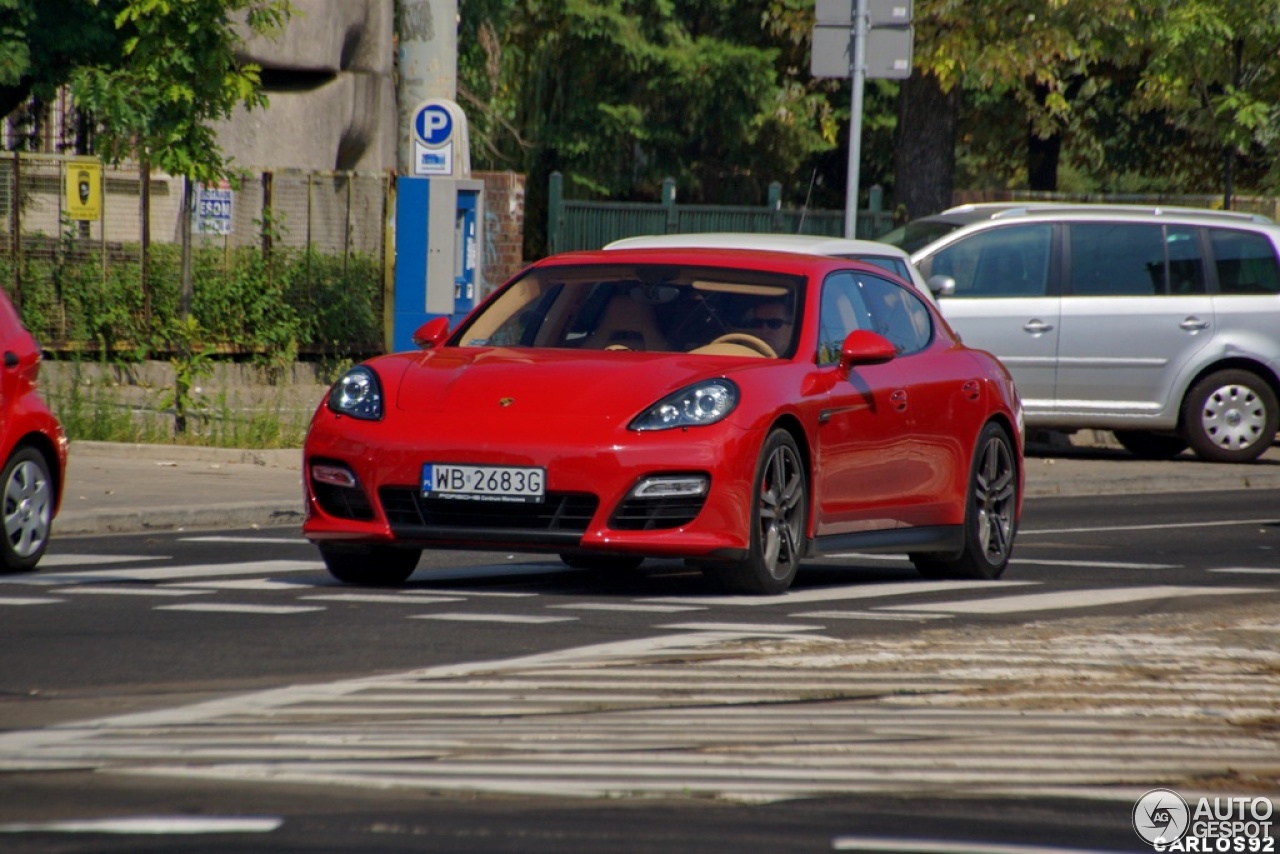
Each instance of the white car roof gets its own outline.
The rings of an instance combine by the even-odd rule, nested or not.
[[[664,235],[646,235],[620,239],[605,245],[604,249],[686,248],[769,250],[854,259],[861,259],[873,257],[892,258],[902,261],[909,274],[909,280],[919,291],[931,300],[935,298],[906,252],[899,247],[878,241],[813,235],[733,232],[707,232]]]
[[[765,233],[710,232],[663,235],[646,235],[621,239],[607,244],[604,249],[677,248],[733,248],[783,251],[826,256],[867,255],[899,256],[905,259],[907,254],[895,246],[871,240],[851,239],[823,236]]]

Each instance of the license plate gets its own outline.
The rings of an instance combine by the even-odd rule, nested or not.
[[[507,502],[537,502],[543,499],[545,491],[545,470],[541,468],[505,467],[427,463],[422,468],[422,492],[425,497],[461,500]]]

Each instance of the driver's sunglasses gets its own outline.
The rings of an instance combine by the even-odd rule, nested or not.
[[[754,328],[767,328],[771,330],[778,330],[791,322],[780,318],[761,318],[752,320],[750,325]]]

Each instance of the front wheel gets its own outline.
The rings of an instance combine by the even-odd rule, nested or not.
[[[0,545],[0,569],[7,573],[26,572],[35,569],[49,542],[55,497],[54,488],[46,459],[35,448],[25,447],[15,452],[5,463],[0,479],[3,490],[3,514],[4,538]]]
[[[392,586],[404,583],[415,571],[422,552],[418,549],[382,546],[319,545],[319,550],[329,572],[333,578],[344,583],[378,586]]]
[[[761,452],[754,482],[749,553],[744,560],[736,562],[708,562],[700,566],[708,578],[726,591],[762,595],[785,593],[792,583],[805,550],[807,513],[809,503],[807,474],[796,442],[786,430],[776,429],[768,437]]]
[[[980,436],[972,467],[967,495],[963,550],[955,558],[943,558],[927,554],[911,554],[911,559],[921,575],[930,578],[955,579],[996,579],[1002,574],[1010,558],[1016,533],[1019,478],[1017,462],[1013,444],[1006,431],[997,424],[988,424]]]
[[[1195,384],[1188,393],[1184,406],[1183,419],[1187,440],[1196,454],[1204,460],[1215,462],[1249,462],[1261,456],[1275,441],[1280,410],[1275,393],[1269,385],[1255,374],[1244,370],[1230,369],[1211,374]]]

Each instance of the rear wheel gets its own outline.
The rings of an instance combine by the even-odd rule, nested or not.
[[[704,574],[725,591],[764,595],[784,593],[791,585],[805,550],[808,501],[807,475],[797,444],[787,431],[779,429],[769,434],[761,453],[754,482],[749,554],[744,560],[736,562],[709,562],[701,565]]]
[[[36,567],[49,542],[55,497],[54,488],[45,458],[35,448],[25,447],[16,451],[6,462],[0,475],[0,486],[3,490],[3,516],[4,536],[0,544],[0,570],[7,573],[31,571]]]
[[[1269,385],[1252,372],[1233,369],[1221,371],[1204,378],[1191,388],[1184,403],[1183,420],[1187,438],[1195,453],[1204,460],[1216,462],[1246,462],[1254,460],[1270,448],[1276,437],[1280,408],[1275,394]]]
[[[387,546],[358,546],[320,545],[319,550],[329,572],[336,580],[346,583],[379,586],[393,586],[405,582],[415,571],[422,552],[418,549]]]
[[[1154,433],[1149,431],[1134,431],[1118,430],[1113,432],[1119,444],[1131,454],[1139,458],[1149,460],[1167,460],[1176,456],[1188,447],[1188,443],[1184,438],[1175,435]]]
[[[1018,470],[1013,443],[1004,429],[997,424],[988,424],[980,436],[971,472],[964,528],[964,546],[960,554],[950,559],[928,554],[911,554],[911,560],[922,575],[929,578],[962,579],[996,579],[1003,573],[1011,554],[1016,530],[1016,515],[1018,504]]]

